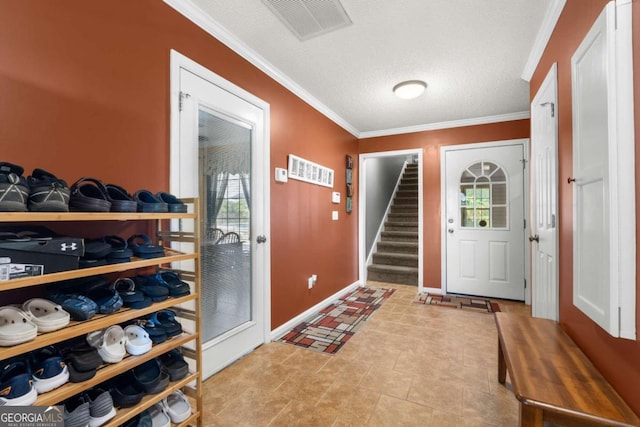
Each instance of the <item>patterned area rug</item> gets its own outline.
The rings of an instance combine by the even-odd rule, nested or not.
[[[281,342],[292,344],[320,352],[334,354],[352,337],[362,324],[366,320],[381,306],[383,302],[393,294],[395,290],[369,287],[361,287],[343,296],[339,300],[322,310],[312,318],[298,325],[279,340]]]
[[[414,302],[415,303],[436,305],[441,306],[488,313],[499,312],[500,310],[498,303],[483,298],[462,296],[442,295],[426,293],[428,294],[418,294]]]

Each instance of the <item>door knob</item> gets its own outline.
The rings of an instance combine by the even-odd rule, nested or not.
[[[535,241],[535,242],[539,243],[539,237],[536,233],[536,235],[532,236],[529,237],[529,241],[531,242]]]
[[[263,235],[259,235],[256,240],[258,244],[265,243],[267,240],[267,238]]]

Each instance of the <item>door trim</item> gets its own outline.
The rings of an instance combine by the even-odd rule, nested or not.
[[[257,264],[257,268],[264,278],[263,330],[263,343],[267,343],[270,339],[271,329],[271,279],[270,219],[270,105],[266,102],[187,57],[172,49],[170,53],[170,192],[181,197],[198,197],[198,194],[186,195],[179,193],[181,173],[179,169],[181,152],[179,148],[180,132],[180,116],[179,112],[180,94],[180,69],[184,69],[261,109],[264,117],[264,128],[262,137],[264,142],[262,164],[262,179],[257,179],[255,191],[262,192],[265,202],[264,216],[259,221],[260,226],[253,234],[267,236],[267,240],[264,244],[265,248],[264,265]]]
[[[418,245],[418,258],[419,262],[418,267],[418,288],[420,292],[431,291],[424,288],[423,249],[423,162],[422,149],[409,149],[401,150],[359,154],[359,176],[360,190],[358,193],[358,223],[360,224],[358,232],[358,243],[359,283],[366,284],[367,263],[366,244],[365,215],[366,185],[364,161],[369,158],[377,158],[404,155],[417,155],[418,159]]]
[[[525,165],[529,165],[529,139],[519,139],[495,141],[476,143],[445,146],[440,147],[441,212],[441,290],[442,294],[447,294],[447,242],[446,219],[447,215],[446,210],[446,153],[450,151],[454,151],[470,149],[492,148],[506,146],[523,145]],[[530,246],[524,243],[524,270],[523,275],[527,280],[527,287],[525,291],[525,304],[531,305],[531,294],[530,279],[531,275],[530,266]],[[524,200],[523,213],[528,225],[529,199],[530,195],[529,188],[529,181],[528,172],[523,175],[523,196]],[[528,227],[524,228],[524,223],[522,231],[524,238],[523,242],[527,242],[528,234]]]

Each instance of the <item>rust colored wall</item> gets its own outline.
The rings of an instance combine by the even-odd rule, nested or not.
[[[451,145],[526,138],[530,137],[530,128],[529,119],[514,121],[412,133],[408,134],[362,139],[359,145],[360,153],[370,153],[419,148],[423,150],[423,245],[424,287],[441,288],[441,218],[440,147]]]
[[[273,167],[286,167],[287,154],[293,153],[336,170],[335,189],[344,193],[344,155],[357,153],[356,139],[159,0],[34,0],[24,1],[0,0],[0,160],[21,164],[28,174],[36,167],[41,167],[72,183],[82,176],[93,176],[123,186],[131,191],[144,188],[154,191],[167,190],[169,183],[169,51],[174,49],[271,104],[271,193],[272,328],[277,326],[357,280],[357,216],[344,213],[344,202],[338,207],[330,203],[330,189],[293,181],[277,186],[273,179]],[[307,290],[306,277],[318,273],[318,286],[312,291]],[[337,208],[342,215],[339,221],[330,221],[330,211]]]
[[[640,381],[640,342],[613,338],[598,326],[573,305],[573,288],[572,187],[566,184],[566,177],[572,176],[572,127],[571,84],[571,57],[586,34],[606,4],[607,0],[568,0],[550,41],[531,81],[531,98],[534,97],[554,61],[558,63],[558,114],[559,136],[559,270],[560,305],[560,322],[563,327],[628,403],[636,413],[640,413],[640,397],[638,393]],[[640,13],[640,0],[633,0],[633,19],[634,61],[636,70],[640,62]],[[637,91],[640,86],[640,73],[635,72],[635,124],[636,147],[640,144],[640,98]],[[636,284],[636,306],[640,309],[640,290]],[[637,309],[636,331],[640,331],[640,310]],[[636,188],[640,189],[640,174],[636,173]],[[636,148],[636,169],[640,156],[640,151]],[[636,192],[636,218],[640,200]],[[636,264],[640,269],[640,258]]]

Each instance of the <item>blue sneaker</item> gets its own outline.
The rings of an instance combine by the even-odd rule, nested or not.
[[[40,394],[50,391],[68,382],[69,378],[69,372],[67,367],[59,350],[53,346],[48,346],[29,353],[31,367],[33,371],[32,376],[36,390]]]
[[[91,299],[83,295],[72,293],[69,294],[57,292],[56,290],[50,290],[47,294],[47,299],[51,300],[60,305],[63,309],[69,313],[74,320],[87,320],[93,317],[98,310],[98,305]]]
[[[37,400],[37,392],[33,384],[33,380],[29,366],[27,362],[20,358],[7,360],[0,371],[0,406],[8,405],[13,406],[25,406],[32,405]]]

